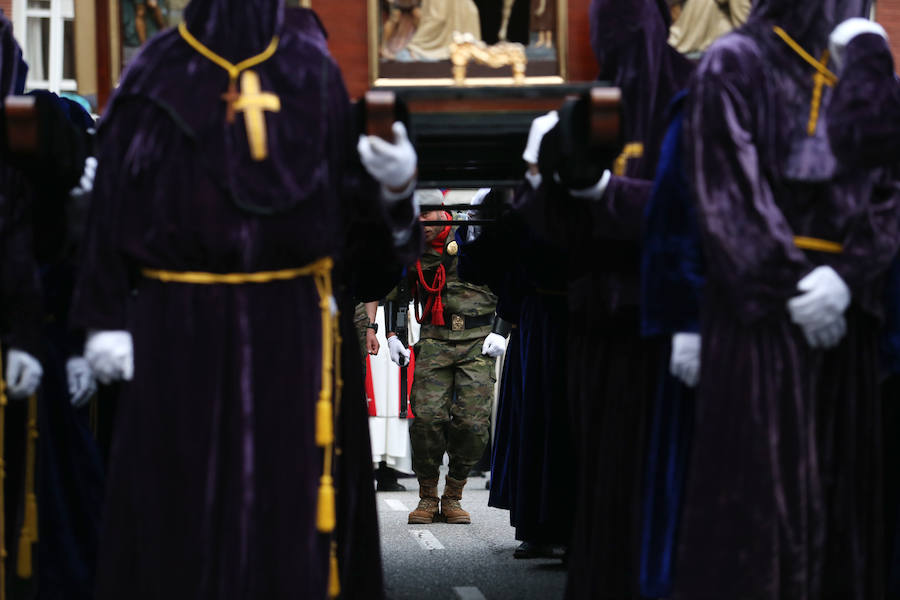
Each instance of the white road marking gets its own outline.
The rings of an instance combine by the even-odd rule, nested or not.
[[[385,502],[392,511],[398,511],[409,512],[409,508],[402,502],[398,500],[394,499],[385,499]]]
[[[461,586],[452,588],[460,600],[486,600],[485,596],[480,591],[476,586]]]
[[[435,550],[443,550],[444,546],[440,542],[429,530],[409,530],[410,533],[423,549],[430,551]]]

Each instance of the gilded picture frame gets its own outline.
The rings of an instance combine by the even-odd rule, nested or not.
[[[515,76],[512,65],[492,66],[473,60],[465,71],[465,85],[557,84],[567,80],[568,14],[568,0],[368,0],[368,40],[369,82],[372,87],[395,86],[446,86],[460,83],[459,73],[455,81],[453,65],[448,55],[456,24],[470,34],[469,41],[490,52],[502,53],[502,30],[505,25],[508,41],[523,43],[527,60],[524,79]],[[542,32],[548,21],[552,21],[552,28]],[[544,15],[536,18],[532,13]],[[389,39],[385,40],[386,29]]]

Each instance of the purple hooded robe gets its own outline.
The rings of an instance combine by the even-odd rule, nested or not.
[[[269,157],[252,161],[242,113],[229,125],[222,96],[229,82],[225,71],[190,47],[174,29],[156,36],[130,65],[99,129],[99,163],[81,276],[74,301],[73,322],[89,330],[130,330],[134,341],[134,380],[124,384],[112,452],[97,578],[97,599],[150,599],[325,598],[328,582],[330,545],[336,541],[343,598],[380,598],[383,590],[363,383],[352,324],[353,296],[367,301],[385,294],[421,248],[421,232],[408,199],[389,204],[381,201],[379,187],[362,169],[356,151],[349,101],[337,65],[328,54],[324,32],[312,11],[283,8],[281,0],[193,0],[184,13],[188,30],[205,45],[233,63],[262,52],[277,34],[280,38],[274,56],[254,67],[264,91],[280,97],[280,112],[265,112]],[[320,534],[316,527],[317,492],[324,454],[314,441],[316,405],[322,374],[322,317],[316,284],[311,276],[254,285],[167,283],[141,276],[141,268],[220,273],[253,272],[302,267],[324,257],[334,258],[334,293],[341,316],[343,391],[336,419],[336,534]]]
[[[526,211],[541,217],[528,217],[568,251],[568,380],[578,475],[573,536],[569,552],[568,598],[637,599],[641,495],[647,410],[658,381],[660,347],[641,338],[639,324],[640,266],[640,240],[644,206],[650,195],[659,150],[665,131],[665,108],[676,93],[686,85],[692,65],[667,43],[670,20],[666,4],[657,0],[593,0],[590,9],[592,47],[601,66],[600,78],[623,90],[624,142],[643,146],[642,154],[624,161],[624,176],[613,176],[602,200],[588,203],[571,197],[547,179]]]
[[[869,4],[861,0],[757,0],[747,26],[710,47],[692,81],[686,114],[687,149],[708,270],[702,317],[702,371],[675,583],[675,599],[745,598],[754,600],[883,599],[880,401],[878,386],[878,329],[882,311],[881,280],[898,247],[898,189],[888,171],[849,165],[837,159],[829,144],[827,116],[833,91],[825,87],[818,116],[811,106],[816,69],[774,32],[777,24],[813,57],[822,58],[830,31],[844,19],[865,14]],[[827,351],[811,349],[787,312],[786,301],[799,294],[796,283],[818,265],[832,265],[852,291],[852,303],[846,314],[848,333],[837,348]],[[841,253],[805,251],[796,246],[794,236],[808,236],[842,244]]]
[[[32,192],[20,170],[11,166],[8,156],[0,158],[0,344],[3,354],[3,370],[0,376],[5,376],[7,353],[11,348],[20,349],[41,360],[40,330],[42,322],[41,299],[38,266],[34,255],[32,217],[33,199]],[[16,575],[19,541],[25,504],[25,463],[27,436],[28,402],[24,400],[10,400],[5,409],[3,455],[5,459],[3,480],[5,531],[5,556],[7,595],[15,590],[26,595],[34,593],[34,578],[21,579]],[[0,12],[0,91],[4,96],[22,93],[27,71],[20,48],[14,37],[12,24]]]

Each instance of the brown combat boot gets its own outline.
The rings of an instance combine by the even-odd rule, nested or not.
[[[408,520],[408,524],[428,524],[433,522],[438,512],[439,500],[437,494],[438,479],[419,480],[419,490],[420,500],[416,509],[409,514]]]
[[[453,479],[448,475],[445,481],[445,487],[443,495],[441,497],[441,513],[448,524],[470,524],[471,522],[469,513],[462,509],[460,502],[462,495],[462,491],[467,481],[466,479],[460,480]]]

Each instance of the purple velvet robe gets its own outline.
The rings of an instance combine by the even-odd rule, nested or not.
[[[40,330],[42,322],[40,284],[33,246],[32,225],[32,192],[20,171],[11,167],[7,156],[0,157],[0,344],[3,354],[3,376],[6,368],[7,352],[14,347],[41,359]],[[5,459],[5,476],[2,482],[4,497],[6,583],[8,596],[14,590],[26,595],[34,593],[35,579],[23,580],[16,576],[19,537],[25,503],[25,462],[28,403],[21,400],[10,400],[5,411],[3,455]],[[27,70],[19,47],[13,36],[13,25],[0,13],[0,91],[4,96],[22,93]]]
[[[833,92],[825,89],[816,132],[808,133],[815,70],[772,31],[777,23],[813,56],[821,56],[834,25],[867,9],[861,1],[758,0],[747,26],[717,42],[705,55],[692,82],[686,114],[686,140],[708,270],[702,317],[702,377],[676,573],[675,598],[689,600],[720,598],[777,599],[877,599],[883,597],[880,402],[878,386],[878,327],[882,309],[881,280],[900,243],[897,189],[888,171],[851,167],[835,158],[828,143],[826,116]],[[786,301],[799,293],[796,283],[819,264],[831,265],[850,287],[854,299],[846,314],[849,331],[839,346],[830,351],[812,350],[786,310]],[[842,243],[840,255],[797,249],[794,236],[808,236]]]
[[[275,33],[281,36],[275,56],[255,67],[264,90],[280,96],[281,112],[266,112],[269,159],[251,161],[242,115],[229,125],[221,96],[229,82],[226,72],[193,50],[174,30],[156,36],[131,64],[101,125],[97,177],[82,272],[73,306],[74,323],[90,330],[130,330],[134,339],[135,380],[124,385],[113,445],[98,571],[97,599],[325,598],[327,585],[329,545],[336,538],[343,598],[381,598],[383,590],[362,374],[352,325],[353,297],[366,300],[383,296],[421,249],[421,232],[408,199],[390,204],[381,201],[378,185],[362,170],[356,151],[349,100],[317,19],[305,9],[283,11],[281,0],[194,0],[185,12],[188,29],[210,48],[234,61],[262,51]],[[324,453],[314,443],[315,405],[321,383],[321,316],[316,285],[311,277],[262,284],[208,285],[166,283],[141,277],[140,268],[223,273],[264,271],[303,266],[325,256],[334,258],[335,297],[341,314],[343,392],[336,425],[337,532],[331,537],[316,530],[317,491]]]
[[[622,88],[624,103],[625,143],[642,143],[644,154],[627,162],[624,177],[613,177],[601,202],[581,202],[545,185],[541,193],[549,197],[548,210],[562,213],[569,253],[569,384],[579,472],[574,533],[570,547],[567,598],[638,599],[641,494],[647,415],[658,373],[658,345],[641,339],[639,330],[640,238],[644,206],[650,195],[655,168],[665,130],[665,108],[676,93],[686,85],[691,69],[690,63],[667,44],[669,20],[668,7],[657,0],[593,0],[590,10],[592,45],[601,67],[600,78]]]
[[[833,150],[840,159],[849,163],[864,166],[900,166],[900,78],[896,75],[894,62],[888,42],[878,34],[864,34],[853,39],[845,50],[844,67],[828,108],[828,132]]]
[[[33,252],[30,197],[30,192],[21,173],[9,165],[8,157],[2,157],[0,168],[0,333],[3,349],[17,348],[38,356],[41,315],[38,269]],[[0,91],[4,96],[22,93],[28,68],[22,60],[22,52],[14,37],[11,23],[0,13]]]

